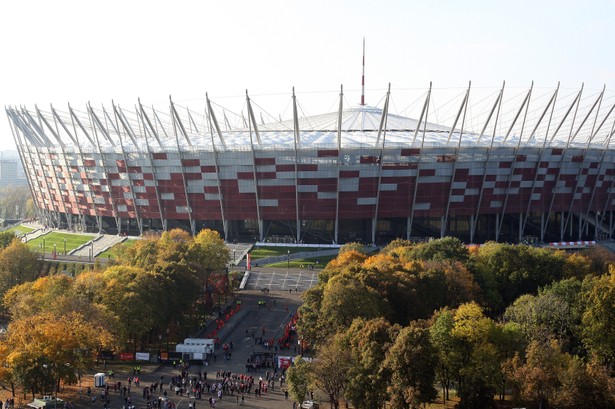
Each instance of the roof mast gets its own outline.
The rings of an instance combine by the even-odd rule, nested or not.
[[[363,48],[362,69],[362,86],[361,101],[360,105],[363,106],[365,105],[364,94],[365,96],[365,36],[363,39]]]

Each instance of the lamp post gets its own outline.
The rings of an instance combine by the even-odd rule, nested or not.
[[[66,238],[63,239],[64,247],[64,255],[66,255],[66,242],[67,242]]]
[[[233,261],[232,265],[235,266],[236,262],[236,251],[237,250],[233,249]]]
[[[162,358],[161,354],[162,352],[162,335],[160,332],[158,336],[159,340],[159,349],[158,358],[158,362],[161,362]]]
[[[57,243],[54,242],[54,248],[53,255],[54,259],[56,258],[57,254]]]
[[[288,273],[290,261],[290,251],[291,250],[287,249],[287,273]]]

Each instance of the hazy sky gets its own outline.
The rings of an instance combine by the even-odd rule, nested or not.
[[[0,14],[0,105],[13,105],[66,107],[67,102],[81,109],[88,100],[93,104],[117,102],[130,108],[140,96],[142,102],[166,107],[169,95],[182,106],[201,105],[206,91],[215,102],[224,103],[225,97],[243,95],[247,88],[254,99],[266,94],[290,94],[292,86],[300,93],[323,96],[322,108],[311,114],[329,111],[342,83],[351,94],[360,88],[362,37],[366,37],[366,84],[368,102],[378,102],[390,81],[395,88],[426,88],[430,80],[440,87],[465,87],[469,80],[478,87],[499,87],[503,79],[512,86],[527,87],[533,79],[538,87],[554,88],[559,80],[564,88],[577,89],[583,81],[587,90],[598,90],[605,84],[615,90],[615,0],[553,1],[453,1],[324,1],[316,0],[292,1],[86,0],[14,0],[3,2]],[[0,150],[12,147],[14,141],[5,114],[0,121]]]

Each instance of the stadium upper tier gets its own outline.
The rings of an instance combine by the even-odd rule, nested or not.
[[[352,106],[333,112],[284,120],[272,120],[273,116],[261,110],[258,121],[248,99],[247,114],[235,115],[232,122],[226,116],[232,112],[219,106],[198,113],[172,103],[168,112],[141,105],[130,111],[115,105],[109,107],[61,110],[52,107],[48,110],[11,107],[6,109],[8,115],[23,137],[21,142],[34,146],[62,149],[78,148],[87,151],[159,151],[196,150],[211,151],[263,149],[304,149],[342,147],[379,147],[479,146],[488,147],[507,146],[608,147],[614,126],[607,122],[612,110],[611,106],[603,102],[604,92],[586,97],[579,91],[564,96],[556,89],[535,97],[531,91],[519,93],[505,101],[503,89],[483,99],[478,104],[471,105],[470,90],[450,100],[442,107],[435,107],[431,90],[425,94],[422,109],[414,111],[418,119],[392,113],[387,109],[369,106]],[[433,123],[432,116],[442,116],[443,108],[448,107],[444,120],[446,125]],[[441,115],[431,113],[430,109]]]

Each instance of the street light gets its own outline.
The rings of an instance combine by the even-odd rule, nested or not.
[[[66,255],[66,242],[67,242],[66,238],[63,239],[64,245],[64,255]]]
[[[290,259],[290,251],[291,250],[287,249],[287,272],[288,274]]]

